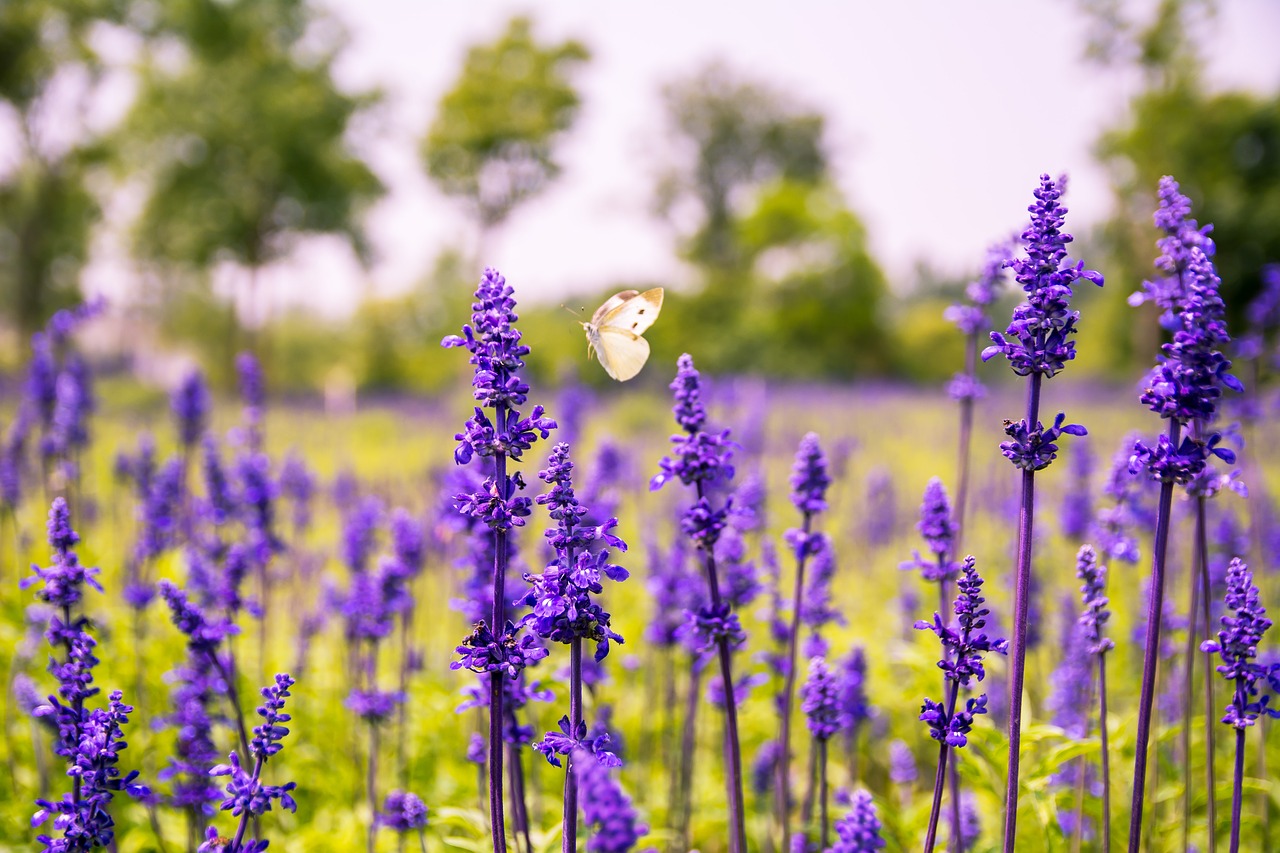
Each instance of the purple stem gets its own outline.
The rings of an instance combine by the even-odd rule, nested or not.
[[[1128,849],[1130,853],[1138,853],[1141,843],[1145,787],[1152,714],[1158,665],[1161,624],[1162,619],[1166,561],[1172,503],[1173,482],[1163,482],[1161,487],[1153,552],[1152,574],[1149,595],[1148,619],[1144,653],[1143,677],[1137,726],[1135,766]],[[1177,447],[1181,424],[1176,420],[1171,420],[1168,428],[1170,443]]]
[[[577,848],[578,808],[578,786],[574,764],[574,756],[571,752],[566,758],[566,773],[564,793],[563,827],[562,836],[563,840],[562,849],[565,853],[575,853]],[[570,671],[570,730],[577,737],[578,728],[583,719],[582,700],[582,638],[576,637],[571,641],[570,650],[571,654]]]
[[[959,853],[961,836],[961,820],[960,795],[958,771],[958,753],[948,761],[948,783],[950,790],[950,812],[951,834],[947,848],[955,853]],[[949,583],[944,574],[939,580],[940,614],[948,612],[950,600]],[[940,568],[944,568],[949,555],[944,555],[939,558]],[[943,681],[943,695],[947,694],[947,680],[944,674]],[[949,651],[944,646],[944,654],[949,657]]]
[[[1107,701],[1105,651],[1099,655],[1100,732],[1103,785],[1102,822],[1104,844],[1102,853],[1110,853],[1111,848],[1110,773],[1107,720]]]
[[[945,783],[949,749],[945,739],[940,742],[938,763],[936,773],[932,804],[924,848],[924,853],[931,853],[934,848],[941,807],[941,801]],[[959,682],[952,682],[947,699],[947,720],[950,721],[954,713],[958,698]]]
[[[1215,745],[1212,652],[1206,652],[1206,663],[1204,685],[1207,816],[1208,844],[1208,853],[1216,853],[1216,798]],[[1205,640],[1210,639],[1212,628],[1210,605],[1211,594],[1208,567],[1207,522],[1207,499],[1203,494],[1197,497],[1195,531],[1195,555],[1200,583],[1201,613]],[[1189,634],[1194,635],[1196,614],[1192,613]],[[1190,675],[1190,658],[1194,656],[1194,649],[1188,659],[1188,666]]]
[[[817,740],[818,762],[820,829],[821,847],[824,851],[830,847],[829,833],[828,794],[827,771],[827,739],[823,738]]]
[[[796,678],[798,637],[803,597],[803,585],[808,553],[808,547],[803,547],[798,555],[793,599],[793,610],[788,631],[787,648],[788,667],[785,674],[783,691],[780,708],[781,712],[779,742],[781,750],[777,765],[777,778],[775,788],[775,806],[782,830],[782,851],[790,851],[790,746],[791,720]],[[806,543],[810,533],[812,524],[812,513],[804,512],[803,517],[803,529]]]
[[[504,699],[502,686],[503,672],[490,672],[489,735],[489,784],[490,818],[494,853],[506,853],[505,823],[503,795],[503,709]],[[495,637],[501,636],[505,626],[505,580],[508,552],[507,531],[496,528],[493,580],[493,601],[491,615],[491,631]],[[495,483],[500,495],[507,496],[506,455],[499,453],[494,456],[495,464]],[[499,435],[506,433],[507,406],[499,403],[496,407],[495,421]]]
[[[1245,728],[1236,728],[1236,747],[1233,780],[1232,819],[1230,845],[1230,853],[1238,853],[1240,844],[1240,832],[1242,805],[1245,741]],[[1240,687],[1237,684],[1237,697],[1240,702],[1244,701]]]
[[[1022,492],[1018,534],[1018,550],[1015,607],[1014,635],[1011,641],[1013,662],[1010,679],[1010,698],[1008,772],[1005,805],[1004,840],[1003,847],[1004,853],[1014,853],[1016,841],[1016,827],[1018,800],[1021,723],[1026,650],[1026,641],[1031,573],[1034,506],[1034,472],[1025,468],[1022,473]],[[1038,419],[1042,374],[1032,373],[1028,387],[1026,422],[1029,428],[1034,428]]]
[[[736,705],[735,684],[732,674],[731,652],[727,637],[721,636],[717,641],[717,651],[725,698],[725,752],[727,765],[726,786],[730,825],[730,853],[746,853],[743,790],[743,777]],[[714,608],[719,608],[722,604],[714,555],[708,550],[705,555],[705,562],[711,602]],[[697,496],[700,501],[704,496],[703,481],[697,481]]]

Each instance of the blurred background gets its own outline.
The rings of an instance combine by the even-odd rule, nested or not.
[[[649,333],[655,357],[637,383],[664,384],[680,351],[693,352],[703,370],[809,380],[942,380],[962,359],[962,338],[943,317],[996,245],[1020,231],[1040,172],[1068,175],[1074,254],[1108,277],[1105,289],[1081,294],[1080,377],[1129,383],[1159,340],[1126,304],[1155,257],[1151,214],[1158,177],[1176,175],[1201,222],[1214,222],[1224,294],[1235,323],[1280,249],[1280,8],[1269,0],[1066,0],[912,4],[709,2],[456,4],[385,0],[5,0],[0,6],[0,370],[12,388],[34,331],[57,309],[102,295],[110,309],[90,330],[96,359],[117,375],[168,388],[194,363],[229,386],[234,352],[255,350],[274,390],[297,395],[433,393],[470,371],[438,342],[466,321],[471,293],[484,265],[498,266],[517,290],[533,379],[610,382],[587,358],[580,327],[560,306],[587,313],[620,288],[668,287],[664,316]]]

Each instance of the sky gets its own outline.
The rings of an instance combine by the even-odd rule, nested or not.
[[[350,42],[334,73],[347,90],[381,89],[386,99],[360,130],[362,151],[390,189],[366,222],[379,258],[366,275],[337,239],[308,239],[291,260],[264,274],[269,290],[335,317],[350,311],[367,293],[401,293],[423,277],[440,250],[471,245],[475,235],[461,208],[435,190],[423,173],[417,147],[441,95],[454,84],[469,45],[496,38],[512,15],[529,14],[540,40],[580,39],[594,54],[575,79],[584,96],[580,117],[559,150],[566,171],[544,195],[518,209],[486,249],[485,263],[499,267],[524,298],[553,300],[597,291],[616,282],[691,283],[693,274],[674,257],[674,235],[650,213],[653,181],[667,154],[659,94],[662,86],[718,61],[825,114],[835,176],[848,201],[868,226],[871,248],[897,287],[905,286],[920,260],[946,274],[975,271],[988,244],[1021,228],[1040,172],[1070,175],[1068,228],[1080,234],[1106,217],[1110,204],[1107,176],[1090,151],[1101,130],[1118,122],[1140,82],[1136,74],[1084,63],[1085,26],[1073,0],[872,3],[846,0],[681,0],[452,3],[441,0],[323,0],[324,6],[349,29]],[[1280,4],[1269,0],[1221,0],[1219,15],[1206,26],[1209,86],[1269,91],[1280,85]]]

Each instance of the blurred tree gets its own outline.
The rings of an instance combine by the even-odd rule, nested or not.
[[[743,206],[751,203],[750,190],[777,178],[818,184],[827,174],[828,162],[822,139],[825,122],[822,115],[795,107],[793,98],[764,86],[744,81],[723,65],[712,64],[693,77],[667,85],[663,95],[676,162],[659,180],[656,211],[678,228],[683,257],[704,269],[732,270],[743,259],[735,238],[735,218]]]
[[[100,208],[88,185],[88,173],[102,155],[101,143],[83,117],[101,81],[104,67],[91,37],[96,27],[125,19],[126,0],[7,0],[0,4],[0,119],[7,111],[9,120],[0,147],[13,154],[0,162],[0,288],[5,312],[25,336],[40,327],[51,312],[78,299],[78,276],[86,260],[92,226],[100,218]]]
[[[250,306],[254,305],[258,270],[289,253],[302,234],[330,233],[346,238],[363,262],[370,253],[360,223],[362,213],[384,190],[377,177],[351,150],[347,138],[353,119],[376,100],[377,95],[340,93],[332,79],[332,67],[344,40],[333,21],[319,17],[303,0],[174,0],[157,6],[149,61],[141,67],[138,97],[121,133],[126,163],[145,177],[147,196],[134,230],[134,247],[139,257],[155,263],[169,276],[182,272],[203,274],[220,261],[231,261],[246,271]]]
[[[571,81],[571,73],[591,56],[585,46],[574,40],[544,46],[533,39],[531,20],[517,16],[496,42],[471,47],[456,83],[442,98],[435,118],[422,142],[421,154],[428,174],[446,194],[460,199],[479,225],[481,247],[490,231],[503,223],[515,207],[540,192],[562,172],[553,150],[577,117],[581,100]]]

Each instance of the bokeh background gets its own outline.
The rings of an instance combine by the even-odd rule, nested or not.
[[[668,286],[668,309],[650,336],[660,364],[689,349],[707,370],[794,378],[939,380],[953,369],[961,344],[940,313],[982,264],[987,246],[1016,232],[1039,173],[1067,174],[1077,252],[1109,277],[1105,291],[1084,294],[1080,376],[1130,377],[1157,340],[1124,305],[1147,271],[1156,178],[1173,173],[1217,233],[1227,306],[1237,311],[1259,287],[1260,268],[1280,254],[1280,8],[1266,0],[989,2],[977,9],[951,4],[770,3],[482,4],[276,0],[8,0],[0,11],[0,272],[4,329],[0,363],[13,376],[29,337],[57,307],[100,293],[111,303],[91,346],[122,373],[168,387],[195,361],[228,384],[232,352],[251,347],[263,360],[272,387],[304,395],[351,388],[361,395],[442,390],[463,369],[436,345],[459,324],[480,269],[494,264],[514,283],[535,348],[533,375],[601,381],[561,304],[585,312],[622,287]]]

